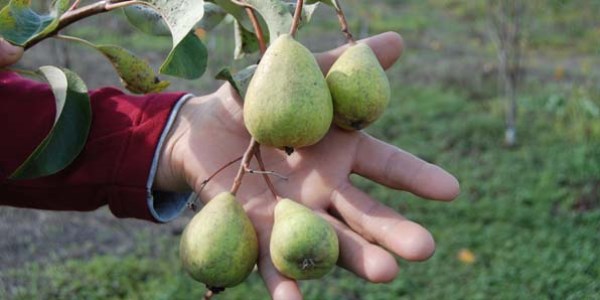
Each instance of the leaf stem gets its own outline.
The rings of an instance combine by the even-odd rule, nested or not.
[[[295,37],[297,31],[302,17],[302,13],[304,1],[302,0],[297,0],[297,3],[296,8],[294,14],[292,25],[290,31],[290,36]]]
[[[356,43],[349,29],[349,27],[344,13],[338,0],[333,0],[335,4],[334,8],[336,12],[341,29],[342,32],[345,36],[348,43],[352,45]]]
[[[54,37],[58,39],[80,43],[93,48],[97,48],[95,47],[97,46],[88,41],[74,36],[71,36],[58,34],[54,36]]]

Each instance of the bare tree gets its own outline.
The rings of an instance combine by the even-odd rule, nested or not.
[[[506,101],[506,105],[505,120],[506,124],[505,133],[505,141],[506,145],[511,147],[516,145],[517,141],[516,127],[517,117],[517,91],[518,83],[522,76],[520,65],[522,42],[522,26],[523,16],[525,12],[525,0],[490,0],[488,3],[489,16],[491,21],[491,36],[496,47],[499,64],[499,71]]]

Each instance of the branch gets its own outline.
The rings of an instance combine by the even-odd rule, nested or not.
[[[143,3],[140,1],[117,1],[106,0],[102,1],[99,1],[89,5],[76,9],[68,11],[62,15],[56,28],[45,35],[36,37],[28,42],[24,47],[26,50],[32,47],[47,38],[55,35],[61,30],[73,23],[82,19],[98,14],[106,12],[126,6]]]
[[[336,3],[334,8],[336,12],[341,29],[342,33],[345,35],[347,42],[351,44],[355,44],[356,42],[353,37],[349,29],[345,15],[338,0],[332,0]]]
[[[292,25],[290,31],[290,36],[295,37],[297,31],[301,20],[303,7],[304,1],[302,0],[297,0],[297,3],[293,19]]]

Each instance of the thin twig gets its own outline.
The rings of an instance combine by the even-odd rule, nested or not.
[[[72,11],[76,9],[80,3],[82,1],[80,0],[75,0],[74,2],[68,10],[68,11]]]
[[[211,175],[201,183],[199,190],[198,189],[197,194],[201,194],[200,193],[209,182],[211,180],[215,177],[222,171],[228,167],[239,161],[244,157],[242,156],[239,157],[229,162],[220,168]]]
[[[350,31],[349,28],[345,15],[338,0],[332,0],[335,1],[335,9],[341,29],[342,33],[345,35],[347,42],[351,44],[355,44],[356,42],[353,37],[353,36]]]
[[[297,0],[297,3],[296,8],[294,14],[293,20],[290,31],[290,36],[295,37],[297,31],[301,20],[303,7],[304,1],[302,0]]]
[[[141,5],[148,5],[148,2],[140,1],[136,0],[132,0],[130,1],[126,1],[114,3],[110,3],[106,5],[106,9],[110,11],[116,9],[138,4]]]
[[[232,187],[230,191],[234,196],[239,189],[241,185],[242,179],[246,172],[245,170],[248,168],[249,163],[254,155],[255,152],[259,145],[256,141],[252,138],[248,147],[243,156],[241,165],[235,178]]]
[[[278,200],[278,195],[275,188],[268,175],[268,174],[263,173],[263,177],[272,193],[275,199]],[[257,160],[260,168],[263,172],[266,172],[265,165],[263,161],[260,149],[260,145],[255,154]]]

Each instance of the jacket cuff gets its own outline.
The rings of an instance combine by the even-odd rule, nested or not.
[[[177,217],[183,212],[187,205],[191,192],[179,193],[176,192],[154,191],[152,189],[158,166],[160,155],[166,139],[177,116],[181,108],[189,99],[193,98],[193,95],[189,94],[184,96],[177,102],[173,108],[157,144],[154,155],[147,183],[147,205],[153,218],[158,222],[162,223],[171,221]]]

